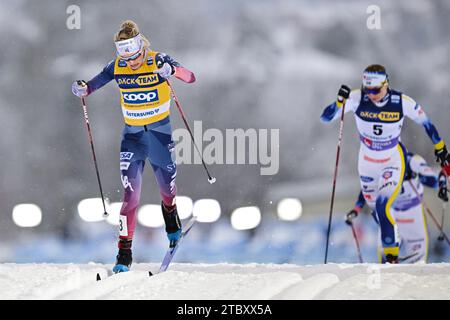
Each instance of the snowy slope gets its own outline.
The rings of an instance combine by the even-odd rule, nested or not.
[[[91,263],[86,265],[63,264],[0,264],[0,299],[182,299],[215,299],[219,300],[226,299],[346,299],[450,299],[450,264],[395,265],[397,266],[368,264],[357,265],[345,264],[311,265],[307,266],[267,264],[175,264],[165,273],[148,278],[148,270],[157,270],[157,264],[135,264],[131,272],[104,278],[112,266]],[[103,280],[96,282],[96,273],[101,273]]]

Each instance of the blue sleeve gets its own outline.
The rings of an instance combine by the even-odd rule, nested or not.
[[[424,129],[425,127],[426,132],[432,141],[435,145],[441,141],[442,141],[441,137],[440,137],[438,132],[436,128],[431,122],[428,118],[423,122]]]
[[[115,60],[112,60],[101,72],[89,81],[88,82],[88,94],[90,94],[99,89],[114,79],[114,70]]]
[[[416,154],[407,154],[407,165],[408,171],[412,172],[412,176],[417,176],[422,184],[428,187],[433,188],[437,188],[438,186],[439,177],[426,162],[420,155]]]
[[[403,94],[403,114],[417,123],[423,126],[427,134],[434,144],[436,149],[439,149],[445,145],[439,134],[436,128],[426,114],[423,109],[421,105],[420,105],[411,98]]]
[[[419,178],[420,182],[428,187],[435,189],[438,188],[438,176],[436,175],[420,175],[419,173]]]
[[[339,109],[336,104],[336,102],[333,102],[333,103],[326,107],[322,114],[320,118],[321,118],[322,122],[331,122],[334,118],[339,110]]]
[[[363,195],[362,190],[359,194],[358,198],[355,204],[355,207],[361,208],[361,210],[364,206],[366,202]]]

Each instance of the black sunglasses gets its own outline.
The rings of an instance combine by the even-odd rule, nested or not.
[[[380,93],[383,87],[371,88],[369,88],[363,87],[363,91],[367,94],[373,94],[375,95]]]

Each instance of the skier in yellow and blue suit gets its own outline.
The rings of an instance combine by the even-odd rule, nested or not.
[[[171,92],[166,80],[172,75],[190,84],[196,80],[193,73],[183,67],[168,55],[151,50],[149,41],[140,33],[137,25],[132,21],[128,20],[123,23],[115,36],[115,43],[118,55],[99,74],[89,81],[77,80],[72,86],[73,93],[80,97],[86,96],[101,88],[115,78],[120,90],[121,106],[125,124],[122,136],[120,156],[120,166],[122,183],[124,188],[124,199],[120,214],[118,253],[113,271],[116,273],[128,271],[132,262],[132,253],[131,248],[136,222],[136,212],[139,204],[141,192],[142,174],[147,157],[153,169],[162,199],[161,205],[170,247],[174,246],[181,236],[181,224],[177,211],[175,199],[176,191],[175,179],[177,170],[173,152],[174,146],[169,115],[170,114]]]
[[[439,135],[437,130],[425,113],[421,106],[408,96],[389,87],[389,82],[386,70],[383,65],[370,65],[364,70],[361,89],[353,90],[344,85],[339,89],[337,101],[329,105],[323,112],[321,118],[322,122],[329,122],[339,117],[342,113],[343,107],[345,102],[345,112],[354,112],[357,127],[360,137],[360,147],[358,165],[361,187],[366,202],[372,210],[375,210],[381,231],[381,241],[384,255],[388,263],[397,263],[399,252],[399,238],[396,221],[391,212],[391,207],[401,188],[405,176],[406,162],[406,150],[400,142],[401,131],[405,116],[422,125],[435,146],[435,154],[442,167],[449,167],[450,158],[445,144]]]
[[[392,206],[391,211],[398,226],[400,240],[400,251],[403,257],[399,258],[399,263],[406,263],[427,262],[428,256],[428,230],[423,206],[424,186],[434,189],[438,189],[438,196],[443,202],[448,202],[447,187],[447,180],[444,172],[436,173],[433,170],[420,155],[408,152],[406,156],[406,172],[402,188]],[[346,215],[346,223],[350,225],[359,214],[366,202],[362,190],[353,209]],[[380,262],[385,262],[385,258],[380,249],[381,245],[379,237],[378,242],[378,256]],[[375,191],[370,190],[367,185],[363,184],[363,189],[366,195],[371,194]],[[372,211],[375,222],[379,225],[377,215]]]

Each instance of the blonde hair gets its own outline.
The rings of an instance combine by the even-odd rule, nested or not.
[[[121,24],[120,29],[115,35],[114,37],[114,41],[118,41],[125,40],[132,38],[136,36],[140,33],[138,25],[135,22],[131,20],[126,20]],[[142,39],[144,48],[150,49],[150,43],[148,39],[144,36],[141,34]]]

